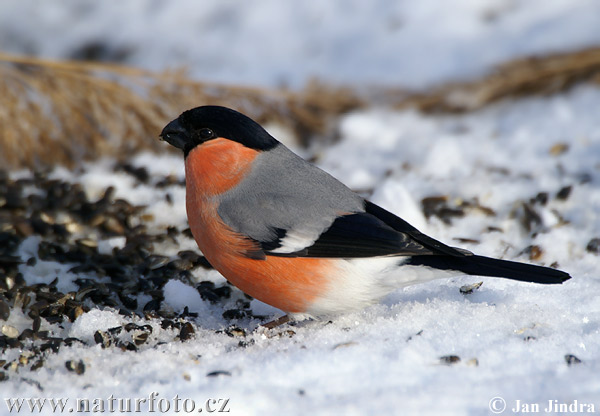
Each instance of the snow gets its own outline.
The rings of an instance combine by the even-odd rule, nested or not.
[[[165,298],[165,302],[178,312],[182,312],[186,306],[193,312],[203,311],[205,305],[198,292],[190,288],[190,286],[182,282],[175,280],[170,280],[165,286],[163,290]]]
[[[134,352],[94,345],[94,332],[133,322],[111,309],[92,309],[72,323],[46,325],[56,336],[80,338],[90,344],[63,347],[37,371],[13,373],[1,385],[3,398],[64,397],[73,409],[77,398],[101,399],[108,410],[109,397],[147,399],[142,408],[146,414],[151,400],[167,399],[174,414],[174,397],[195,400],[196,410],[214,398],[234,415],[287,414],[490,414],[490,400],[501,396],[510,410],[518,402],[545,405],[548,401],[593,403],[599,411],[600,367],[600,256],[585,250],[589,240],[600,236],[600,128],[598,124],[600,89],[587,85],[550,97],[506,101],[466,115],[430,116],[407,110],[368,109],[343,116],[339,123],[340,141],[315,155],[319,166],[433,237],[484,255],[530,262],[524,250],[534,244],[544,249],[538,264],[556,263],[574,277],[560,287],[464,276],[438,280],[394,291],[379,304],[326,321],[309,321],[270,332],[257,329],[258,319],[241,319],[236,324],[248,332],[245,337],[223,333],[230,323],[221,313],[244,296],[236,289],[227,304],[205,302],[188,282],[173,280],[164,287],[165,303],[178,313],[188,306],[196,332],[189,341],[179,342],[177,329],[163,329],[157,320],[136,318],[135,324],[152,326],[151,340]],[[512,2],[458,0],[442,8],[439,2],[251,2],[123,2],[119,9],[106,2],[36,2],[19,0],[0,4],[0,49],[65,57],[87,41],[100,39],[113,46],[132,46],[128,62],[155,70],[187,65],[197,78],[239,83],[300,85],[313,75],[336,82],[383,83],[420,87],[450,79],[472,77],[500,61],[525,54],[569,49],[600,42],[598,3],[593,1]],[[147,206],[149,231],[159,232],[169,225],[186,228],[185,195],[181,187],[158,189],[112,169],[115,161],[101,160],[76,173],[57,167],[52,176],[80,182],[91,196],[99,197],[107,186],[115,186],[116,196]],[[447,223],[435,216],[426,219],[420,205],[422,198],[444,195],[450,203],[472,200],[496,213],[491,216],[474,207]],[[29,284],[51,281],[59,275],[58,290],[78,290],[69,266],[38,260],[35,266],[21,268]],[[183,163],[180,156],[133,154],[131,164],[147,168],[151,175],[172,175],[183,180]],[[528,201],[542,191],[548,193],[547,205],[535,205],[543,221],[535,235],[524,231],[518,216],[519,201]],[[182,239],[180,247],[166,242],[155,251],[166,256],[197,248],[191,239]],[[18,250],[24,261],[36,253],[39,240],[30,237]],[[193,271],[194,279],[223,283],[219,273],[200,268]],[[255,300],[250,303],[255,315],[280,316],[276,309]],[[66,360],[83,360],[86,372],[80,376],[65,369]],[[16,309],[7,323],[22,331],[26,317]],[[459,293],[460,286],[483,281],[483,285],[469,296]],[[101,241],[102,252],[125,245],[123,239]],[[555,198],[558,191],[569,184],[574,188],[566,201]],[[564,355],[574,353],[583,363],[567,366]],[[460,356],[458,364],[444,364],[439,357]],[[19,352],[9,349],[0,359],[15,360]],[[568,144],[566,152],[553,155],[553,145]],[[165,203],[165,191],[170,193],[174,204]],[[471,239],[479,242],[459,242],[456,238]],[[9,413],[3,403],[0,414]]]
[[[598,44],[600,40],[600,6],[596,0],[457,0],[441,3],[435,0],[406,1],[318,0],[283,2],[277,0],[241,1],[208,0],[200,2],[189,0],[173,2],[162,0],[148,1],[136,0],[120,1],[118,7],[111,2],[72,0],[57,2],[41,2],[33,0],[8,0],[0,3],[0,50],[64,58],[80,56],[83,49],[96,49],[99,56],[108,59],[120,59],[130,64],[155,70],[186,68],[198,79],[238,84],[302,87],[313,77],[336,83],[399,85],[414,88],[421,88],[452,79],[467,79],[490,70],[493,66],[513,57],[564,51]]]

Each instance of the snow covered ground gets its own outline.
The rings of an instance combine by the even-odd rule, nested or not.
[[[93,307],[71,323],[41,324],[52,336],[82,340],[48,355],[42,367],[31,372],[30,364],[3,369],[9,379],[0,383],[3,398],[68,398],[65,413],[76,408],[77,399],[89,400],[91,409],[117,409],[129,399],[132,413],[138,404],[141,412],[182,409],[218,410],[222,406],[235,415],[284,414],[489,414],[505,405],[504,415],[520,404],[539,405],[541,414],[549,402],[600,406],[600,254],[586,248],[591,240],[600,237],[600,88],[583,85],[556,96],[503,102],[467,115],[427,116],[411,111],[371,109],[347,115],[339,123],[340,141],[329,148],[308,150],[322,168],[437,239],[485,255],[552,265],[568,271],[574,278],[559,287],[466,276],[436,281],[395,291],[380,304],[326,322],[313,321],[268,332],[257,330],[258,318],[224,319],[223,313],[245,297],[235,289],[229,299],[211,304],[186,282],[171,280],[164,288],[163,307],[180,313],[187,305],[196,334],[181,343],[178,329],[162,328],[159,319],[127,318],[114,309]],[[41,3],[22,0],[0,4],[0,49],[66,57],[87,41],[99,39],[112,47],[131,46],[126,61],[156,70],[188,64],[195,77],[231,82],[300,85],[313,75],[336,82],[383,83],[419,87],[458,77],[469,78],[501,60],[528,53],[570,49],[600,42],[600,9],[595,1],[457,1],[443,10],[437,2],[298,2],[286,7],[280,2],[124,2],[120,10],[100,2]],[[116,196],[137,205],[147,205],[144,222],[151,234],[167,233],[167,226],[185,229],[184,188],[178,184],[157,189],[155,180],[170,175],[183,179],[183,161],[175,155],[133,154],[132,165],[146,168],[151,176],[146,184],[113,169],[114,161],[102,160],[74,172],[58,167],[50,176],[81,183],[92,201],[98,199],[109,185],[115,186]],[[94,277],[90,272],[69,273],[70,265],[39,260],[19,266],[28,284],[49,283],[59,274],[58,291],[78,291],[75,278]],[[133,322],[153,327],[148,339],[133,352],[97,344],[93,334]],[[195,243],[183,234],[154,245],[154,253],[173,257],[179,250],[195,250]],[[38,256],[38,237],[27,238],[17,250],[23,261]],[[16,309],[5,324],[23,332],[32,322]],[[217,272],[196,267],[192,273],[196,281],[224,282]],[[279,311],[252,300],[253,314],[277,317]],[[98,249],[107,253],[126,244],[121,238],[102,240]],[[19,359],[20,350],[7,348],[0,358],[9,363]],[[483,285],[471,294],[459,293],[460,286],[483,281]],[[83,363],[84,373],[67,370],[67,362]],[[424,198],[434,205],[425,217],[421,202]],[[11,172],[13,178],[30,176],[29,172]],[[0,414],[9,414],[6,401],[0,404]],[[138,295],[140,309],[151,298]],[[132,335],[124,331],[117,336],[124,341]],[[42,414],[52,414],[48,401]]]
[[[188,398],[201,403],[210,398],[228,398],[232,414],[270,414],[276,411],[288,414],[342,414],[393,413],[399,410],[433,414],[489,414],[488,402],[498,395],[513,407],[518,401],[545,405],[548,401],[592,403],[598,408],[597,390],[600,384],[600,308],[597,299],[600,288],[600,255],[586,251],[587,242],[600,235],[600,174],[597,163],[600,152],[600,130],[590,109],[600,107],[600,88],[582,87],[555,97],[500,104],[483,111],[459,117],[430,117],[411,112],[368,111],[349,115],[341,121],[342,141],[322,152],[318,164],[357,189],[374,189],[373,200],[400,214],[432,236],[482,254],[529,261],[523,249],[535,244],[543,251],[537,262],[548,265],[555,262],[574,277],[562,286],[543,286],[504,280],[467,277],[437,281],[394,292],[379,305],[326,322],[308,322],[276,331],[277,337],[253,330],[260,321],[251,318],[232,321],[248,333],[236,338],[219,331],[233,323],[220,315],[229,306],[202,301],[195,289],[175,280],[165,286],[165,302],[178,312],[185,306],[197,313],[195,338],[183,343],[174,340],[175,332],[161,329],[156,321],[135,321],[153,326],[152,341],[134,352],[94,345],[93,334],[132,321],[113,311],[94,309],[62,327],[50,326],[57,336],[79,338],[89,344],[62,348],[37,371],[14,374],[3,385],[3,397],[69,397],[74,402],[76,398],[143,398],[157,391],[159,399]],[[185,226],[184,189],[176,186],[159,190],[110,171],[108,162],[87,165],[85,173],[77,178],[95,199],[108,184],[116,186],[118,197],[149,205],[147,212],[154,216],[149,229],[158,232],[167,225]],[[471,207],[448,225],[435,216],[425,221],[419,203],[422,198],[445,194],[451,200],[477,201],[495,213]],[[182,177],[182,160],[174,156],[137,155],[132,164],[146,167],[152,175],[173,174]],[[511,217],[519,201],[526,201],[545,191],[549,201],[532,205],[543,220],[534,238],[520,224],[520,216]],[[55,269],[39,263],[33,268],[22,267],[29,283],[53,280]],[[168,242],[154,250],[160,254],[173,254],[182,248],[194,248],[191,240],[181,237],[179,246]],[[86,372],[79,376],[64,367],[67,360],[83,360]],[[217,272],[195,269],[194,276],[200,280],[222,281]],[[274,309],[253,300],[254,313],[278,316]],[[484,281],[483,286],[470,295],[460,294],[459,286]],[[459,356],[461,361],[450,366],[439,361],[444,356]],[[564,201],[556,197],[558,190],[571,185],[571,193]],[[562,155],[550,153],[558,142],[569,145]],[[568,367],[564,356],[573,354],[583,362]],[[174,205],[162,204],[165,192],[171,192]],[[54,176],[75,179],[68,171],[59,169]],[[213,371],[225,371],[227,375],[207,377]],[[34,252],[21,249],[24,261]],[[454,238],[478,240],[469,245]],[[20,325],[17,313],[8,323]],[[61,289],[77,291],[75,284]],[[230,304],[240,297],[234,292]],[[60,279],[72,280],[66,272]]]

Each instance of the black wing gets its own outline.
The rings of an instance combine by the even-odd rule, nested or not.
[[[273,251],[280,247],[281,239],[285,238],[286,230],[277,230],[278,240],[259,244],[266,255],[300,257],[319,257],[356,258],[378,256],[409,256],[406,265],[423,266],[445,270],[454,270],[473,275],[500,277],[516,280],[547,284],[562,283],[570,278],[569,274],[556,269],[474,255],[468,251],[450,247],[422,233],[405,221],[375,204],[365,201],[365,212],[345,215],[337,218],[327,230],[310,246],[292,253],[278,253]]]
[[[280,242],[285,238],[286,230],[276,229],[277,241],[261,242],[261,246],[267,255],[292,257],[303,257],[358,258],[380,256],[406,256],[439,254],[449,252],[453,252],[460,256],[465,255],[424,235],[401,219],[370,202],[366,202],[366,212],[356,213],[341,216],[334,220],[330,227],[315,241],[309,246],[291,253],[284,253],[276,252]]]
[[[449,256],[464,257],[471,254],[466,251],[460,251],[455,248],[446,245],[422,233],[417,229],[401,218],[378,206],[366,200],[366,213],[370,214],[382,221],[388,226],[392,228],[397,232],[407,236],[415,242],[430,250],[431,254],[440,255],[444,254]]]

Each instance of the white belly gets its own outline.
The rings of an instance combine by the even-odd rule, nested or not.
[[[327,289],[324,294],[314,301],[307,311],[312,316],[336,314],[352,310],[358,310],[375,303],[392,291],[398,288],[442,278],[456,276],[459,272],[441,270],[423,266],[402,266],[403,258],[399,257],[381,257],[377,258],[353,259],[340,259],[338,273],[331,280]]]

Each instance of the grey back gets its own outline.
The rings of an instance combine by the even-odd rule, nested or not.
[[[224,222],[234,230],[261,242],[274,241],[278,239],[278,229],[300,236],[309,242],[316,240],[320,233],[329,227],[337,216],[342,214],[364,212],[364,199],[327,173],[299,157],[280,143],[275,148],[261,153],[256,157],[249,175],[234,189],[220,196],[218,212]]]

